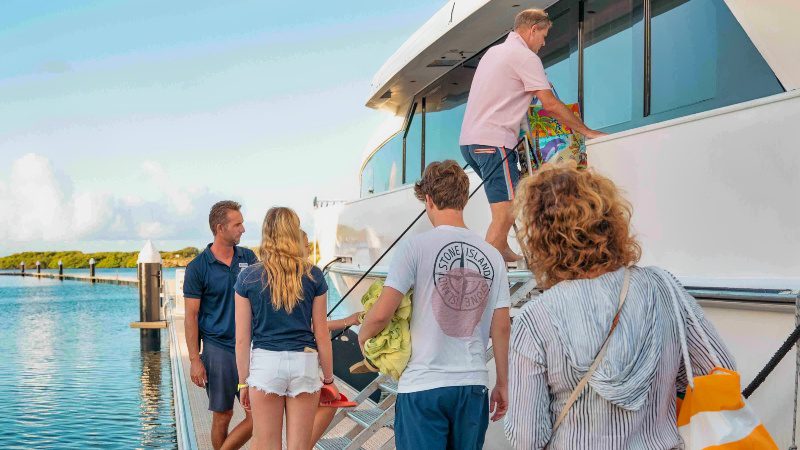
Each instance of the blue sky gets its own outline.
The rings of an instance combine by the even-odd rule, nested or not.
[[[95,250],[137,250],[148,237],[165,249],[207,243],[206,209],[217,199],[228,198],[243,202],[248,230],[244,244],[256,244],[263,213],[273,204],[294,207],[310,229],[312,197],[353,198],[358,196],[357,173],[364,147],[385,116],[364,106],[372,77],[385,60],[443,4],[444,0],[305,2],[249,1],[216,2],[196,1],[55,1],[39,2],[4,0],[0,6],[0,156],[0,255],[23,250],[66,249]]]

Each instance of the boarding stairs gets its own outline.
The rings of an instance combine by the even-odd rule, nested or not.
[[[397,396],[397,382],[387,375],[381,373],[352,399],[358,406],[350,408],[341,408],[336,414],[322,439],[315,445],[315,449],[324,450],[350,450],[361,449],[378,433],[385,429],[390,431],[389,438],[377,446],[368,446],[375,449],[384,450],[395,448],[394,431],[395,403]],[[526,279],[522,278],[510,280],[511,304],[512,311],[517,310],[539,292],[536,288],[536,283],[532,276]],[[345,419],[349,419],[353,426],[343,436],[331,437],[327,435]],[[486,362],[492,360],[494,356],[491,344],[486,353]],[[380,399],[376,404],[369,399],[375,392],[381,392]]]

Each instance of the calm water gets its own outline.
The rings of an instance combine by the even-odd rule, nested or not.
[[[139,319],[137,290],[133,287],[5,276],[0,276],[0,397],[0,449],[49,448],[65,449],[74,448],[130,449],[139,448],[176,448],[176,441],[167,335],[162,331],[162,350],[158,352],[140,352],[139,332],[129,328],[129,322]],[[120,269],[119,276],[135,276],[135,269]],[[97,274],[106,276],[107,269]]]

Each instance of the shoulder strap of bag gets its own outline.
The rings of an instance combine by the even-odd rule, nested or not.
[[[623,283],[620,292],[618,309],[614,318],[609,332],[602,344],[601,348],[587,372],[577,385],[559,415],[552,429],[551,435],[551,439],[557,429],[562,423],[568,412],[580,395],[589,381],[593,373],[595,372],[605,353],[611,336],[616,328],[623,305],[626,299],[630,281],[630,268],[625,268]]]
[[[672,275],[660,270],[660,275],[664,282],[668,283],[668,287],[675,315],[677,319],[677,324],[678,334],[688,385],[693,388],[695,383],[693,383],[694,375],[688,348],[686,319],[692,322],[700,336],[702,342],[705,347],[712,362],[716,366],[721,367],[721,363],[718,356],[710,342],[709,338],[685,296],[687,295]]]

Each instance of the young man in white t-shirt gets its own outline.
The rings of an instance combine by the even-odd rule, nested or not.
[[[493,421],[501,419],[507,411],[507,387],[510,295],[505,264],[499,251],[465,226],[462,211],[468,200],[469,179],[460,166],[453,160],[430,163],[415,188],[415,196],[425,203],[426,211],[434,229],[408,239],[395,253],[380,297],[366,316],[359,334],[360,345],[384,329],[393,316],[406,292],[413,287],[412,314],[410,324],[412,353],[408,364],[399,381],[395,423],[395,440],[398,449],[453,448],[466,450],[482,448],[491,410]],[[490,335],[493,343],[497,380],[491,395],[491,405],[487,394],[488,374],[486,352]]]

